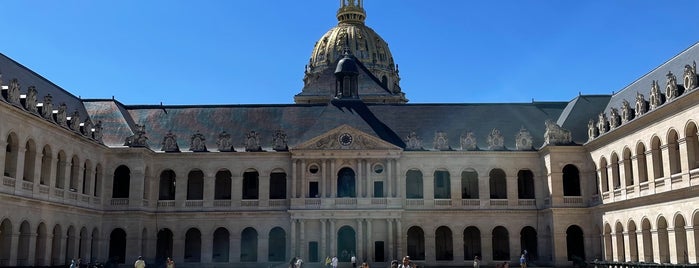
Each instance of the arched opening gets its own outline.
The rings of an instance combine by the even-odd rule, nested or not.
[[[686,156],[688,160],[689,170],[691,170],[699,168],[699,143],[698,139],[697,126],[691,121],[685,128],[685,139],[687,146],[687,156]]]
[[[34,182],[35,180],[35,174],[36,146],[33,140],[30,139],[26,142],[25,147],[24,163],[23,176],[23,181]]]
[[[490,171],[489,177],[490,195],[490,199],[507,199],[507,194],[506,175],[504,171],[500,169],[494,169]]]
[[[61,249],[61,243],[63,240],[62,227],[59,225],[55,225],[53,229],[52,235],[53,241],[52,239],[51,252],[51,265],[62,265],[65,264],[61,262],[61,255],[60,257]]]
[[[435,230],[435,248],[436,260],[440,261],[444,261],[453,260],[453,243],[452,232],[447,226],[441,226]]]
[[[684,218],[681,214],[677,214],[674,221],[675,247],[677,254],[677,264],[689,264],[688,256],[687,252],[688,253],[686,229],[686,223]]]
[[[220,227],[216,229],[213,235],[212,262],[229,262],[230,237],[230,233],[226,228]]]
[[[77,249],[79,259],[80,258],[87,256],[89,248],[88,249],[89,238],[88,233],[86,227],[82,227],[80,231]],[[86,259],[85,262],[87,261]]]
[[[678,138],[678,134],[675,130],[671,130],[668,134],[668,150],[670,169],[671,174],[677,174],[681,172],[681,166],[679,146]]]
[[[584,235],[582,229],[576,225],[572,225],[567,228],[566,232],[566,236],[567,256],[568,261],[585,260],[586,258],[584,242]]]
[[[270,199],[286,199],[287,195],[286,190],[286,179],[287,175],[283,172],[272,172],[270,175],[270,180],[269,195]]]
[[[611,229],[611,227],[607,222],[604,226],[604,233],[603,235],[604,239],[605,259],[605,260],[609,261],[613,261],[614,260],[613,253]]]
[[[45,223],[41,222],[39,225],[36,232],[37,234],[35,246],[35,266],[45,266],[50,264],[47,261],[46,251],[47,245],[47,229]]]
[[[624,234],[623,225],[619,222],[617,222],[615,226],[616,251],[617,255],[616,257],[616,261],[623,262],[627,261],[626,260],[625,255],[625,248],[624,237],[623,232]]]
[[[232,175],[230,171],[226,170],[221,170],[216,173],[215,183],[215,187],[214,192],[215,190],[214,199],[217,200],[230,200],[232,197]]]
[[[51,180],[51,172],[52,154],[50,146],[47,145],[43,147],[42,152],[41,166],[40,183],[42,185],[47,185]]]
[[[157,235],[156,250],[156,263],[160,263],[164,262],[167,257],[173,257],[173,232],[169,229],[165,228],[159,230]]]
[[[255,200],[259,199],[259,173],[256,171],[248,171],[243,173],[242,199]]]
[[[126,259],[126,233],[122,228],[117,228],[112,231],[110,235],[109,248],[109,253],[108,255],[110,260],[117,263],[124,264]]]
[[[493,260],[510,260],[509,235],[509,233],[507,229],[501,226],[498,226],[493,229],[492,234],[492,251]]]
[[[479,199],[478,175],[478,173],[474,170],[466,170],[461,173],[462,199]]]
[[[280,227],[276,227],[269,231],[269,239],[268,243],[269,247],[268,256],[268,261],[273,262],[282,262],[286,260],[286,234],[284,230]]]
[[[414,260],[425,260],[425,239],[424,232],[421,228],[417,226],[413,226],[408,229],[407,234],[407,254]]]
[[[338,172],[337,183],[337,197],[356,197],[356,191],[355,172],[350,168],[343,168]]]
[[[70,175],[70,180],[69,187],[70,191],[75,192],[77,192],[80,187],[79,186],[80,182],[79,181],[80,177],[79,174],[81,167],[80,161],[76,154],[74,155],[71,160]]]
[[[535,194],[534,177],[533,173],[529,170],[520,170],[517,175],[518,177],[518,199],[535,199]]]
[[[607,162],[605,158],[603,157],[600,161],[600,163],[598,171],[599,174],[601,191],[604,192],[608,192],[609,190],[608,173]]]
[[[423,176],[421,170],[412,169],[406,172],[406,199],[423,199]],[[413,255],[408,255],[411,256]]]
[[[57,154],[56,171],[56,183],[55,187],[59,189],[64,189],[65,185],[65,180],[67,159],[64,151],[59,151],[58,156]]]
[[[27,221],[23,221],[20,226],[20,230],[18,239],[17,254],[17,266],[23,266],[28,265],[29,257],[29,250],[31,234],[30,226]]]
[[[538,235],[535,229],[530,226],[525,226],[520,232],[520,238],[521,252],[527,252],[526,257],[527,261],[534,260],[538,259]]]
[[[186,195],[187,200],[203,200],[203,196],[204,180],[203,182],[204,173],[200,170],[193,170],[188,173],[187,188],[187,197]]]
[[[14,178],[16,177],[17,160],[18,156],[18,139],[15,133],[10,133],[7,138],[6,152],[5,156],[4,169],[4,176]]]
[[[242,230],[240,244],[241,242],[240,255],[240,262],[257,262],[258,242],[258,234],[256,230],[252,227],[248,227]]]
[[[130,170],[126,165],[121,165],[114,171],[113,185],[113,189],[112,198],[129,198],[130,176]]]
[[[92,165],[90,161],[88,160],[87,159],[83,165],[82,174],[83,174],[82,179],[83,182],[81,192],[83,194],[89,194],[89,190],[93,187],[91,187],[92,184],[91,180],[92,176]]]
[[[355,231],[352,227],[348,226],[343,226],[338,230],[337,235],[337,257],[340,262],[349,262],[354,254],[356,254],[356,235]]]
[[[563,196],[581,196],[580,177],[578,168],[575,165],[569,164],[565,166],[562,171],[563,173],[562,179],[563,177]]]
[[[633,172],[634,172],[632,163],[631,162],[631,152],[629,148],[624,148],[622,155],[623,159],[622,161],[624,173],[624,176],[625,186],[632,186],[635,184],[634,181]]]
[[[451,194],[450,175],[448,171],[438,170],[434,172],[434,179],[433,183],[434,191],[434,199],[451,199]]]
[[[638,250],[637,229],[636,225],[634,221],[630,221],[628,224],[628,234],[629,246],[628,244],[629,250],[629,255],[630,253],[629,260],[632,262],[637,262],[639,261]]]
[[[201,233],[197,228],[191,228],[186,232],[185,237],[184,258],[184,262],[191,262],[196,263],[201,262]]]
[[[67,233],[66,246],[65,256],[64,256],[66,261],[68,262],[77,255],[77,241],[75,227],[73,226],[69,226]]]
[[[645,217],[642,221],[641,225],[642,231],[641,230],[642,236],[643,250],[644,254],[643,259],[646,262],[654,262],[653,249],[652,235],[651,230],[651,225],[650,221],[646,218]]]
[[[638,174],[639,178],[638,178],[640,183],[643,183],[648,181],[648,176],[647,163],[645,151],[646,151],[645,146],[643,143],[639,143],[636,148],[636,160],[638,168]]]
[[[668,226],[667,222],[664,217],[661,216],[658,220],[658,225],[657,229],[659,248],[659,261],[662,263],[670,263],[670,254],[668,230],[667,231]]]
[[[615,151],[611,156],[610,161],[612,179],[613,185],[613,190],[617,190],[621,188],[621,182],[619,164],[619,160],[618,156]]]
[[[464,256],[464,260],[472,260],[476,256],[482,259],[481,238],[480,230],[477,227],[471,226],[468,227],[463,230],[463,242]]]
[[[91,257],[90,262],[95,262],[96,258],[97,260],[97,256],[98,248],[99,246],[97,242],[100,238],[99,237],[99,232],[97,228],[94,228],[91,235],[90,240],[91,238],[90,245],[91,245],[90,250],[90,255]]]
[[[161,172],[159,186],[159,200],[175,200],[176,186],[176,175],[174,171],[170,170],[165,170]]]
[[[656,136],[654,136],[651,140],[651,154],[653,167],[654,179],[662,178],[664,176],[663,163],[661,148],[660,148],[662,144],[661,143],[660,139]]]

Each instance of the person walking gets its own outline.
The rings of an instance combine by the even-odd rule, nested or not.
[[[356,258],[354,254],[352,254],[351,259],[352,268],[356,268]]]
[[[166,268],[175,268],[175,263],[172,259],[171,257],[168,257],[166,261]]]
[[[409,256],[404,256],[402,260],[402,264],[401,264],[397,267],[402,268],[415,268],[415,267],[411,261]]]
[[[139,256],[135,263],[134,264],[134,268],[145,268],[146,266],[146,264],[142,256]]]
[[[475,268],[479,268],[480,264],[480,260],[481,261],[478,255],[476,255],[474,256],[473,267]]]
[[[525,255],[526,254],[521,254],[521,256],[519,260],[520,262],[520,268],[526,268],[527,266],[527,261]]]
[[[336,256],[333,256],[331,263],[333,268],[337,268],[338,264],[338,260]]]

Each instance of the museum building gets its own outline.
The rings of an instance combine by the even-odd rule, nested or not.
[[[149,263],[160,263],[169,256],[181,267],[285,267],[291,258],[300,256],[308,267],[322,267],[327,256],[337,256],[344,267],[348,267],[351,255],[378,267],[407,255],[420,266],[464,266],[479,255],[484,265],[517,260],[525,249],[531,262],[540,266],[571,266],[575,260],[594,260],[685,264],[698,262],[699,220],[699,94],[695,62],[699,57],[699,42],[611,95],[577,95],[567,102],[408,104],[408,95],[401,89],[399,71],[386,42],[368,26],[362,0],[342,0],[337,14],[338,24],[319,38],[303,71],[304,86],[291,104],[220,105],[128,105],[113,99],[82,99],[0,53],[0,144],[6,148],[0,155],[0,266],[65,265],[72,259],[130,264],[140,255]]]

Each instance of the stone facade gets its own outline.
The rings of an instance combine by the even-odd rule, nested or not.
[[[7,149],[0,151],[0,266],[63,265],[78,257],[86,261],[114,261],[128,267],[140,255],[151,265],[172,256],[179,267],[259,267],[284,266],[294,255],[304,258],[307,267],[321,267],[326,256],[337,255],[345,268],[351,255],[379,267],[408,254],[419,265],[467,266],[477,254],[486,266],[506,261],[515,263],[525,248],[532,264],[568,267],[573,259],[669,263],[697,263],[699,212],[699,149],[697,122],[699,96],[693,59],[699,58],[699,46],[694,46],[593,108],[569,109],[576,101],[548,104],[546,114],[535,104],[367,105],[361,98],[333,99],[324,104],[276,106],[131,107],[112,100],[79,100],[47,84],[31,70],[35,80],[0,82],[0,145]],[[343,1],[338,18],[364,22],[362,1]],[[674,76],[667,76],[669,95],[656,82],[672,72],[683,73],[681,86]],[[15,70],[13,63],[0,54],[0,70]],[[382,97],[407,101],[398,89]],[[395,71],[389,79],[398,79],[391,57],[386,71]],[[313,53],[317,61],[322,56],[317,45]],[[363,94],[352,87],[351,94]]]

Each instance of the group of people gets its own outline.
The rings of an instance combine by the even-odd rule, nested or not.
[[[519,259],[520,267],[521,268],[527,268],[528,260],[529,256],[528,255],[528,250],[524,249]],[[479,268],[480,264],[481,261],[479,256],[477,254],[475,257],[474,255],[473,267],[475,268]],[[501,263],[503,264],[497,263],[496,266],[498,268],[509,268],[509,262],[505,261],[507,262]]]

